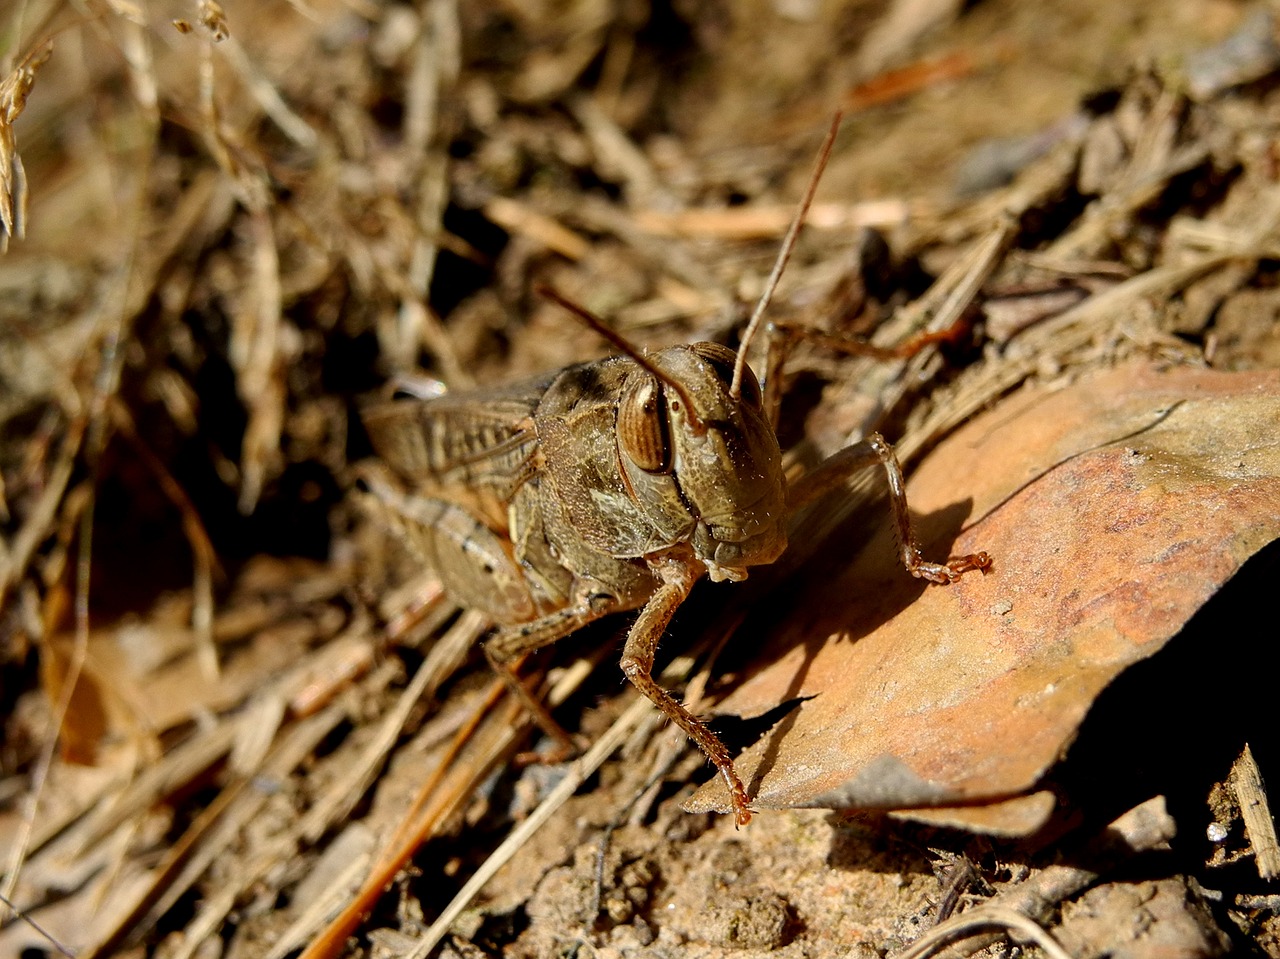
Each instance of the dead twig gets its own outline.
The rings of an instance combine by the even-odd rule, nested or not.
[[[1280,847],[1264,783],[1250,747],[1246,742],[1230,773],[1230,783],[1237,800],[1249,839],[1255,853],[1255,865],[1262,879],[1269,880],[1280,874]]]
[[[1176,825],[1166,809],[1163,797],[1156,797],[1130,810],[1114,821],[1084,850],[1083,857],[1089,866],[1052,865],[1036,872],[1032,877],[1001,892],[981,906],[967,911],[944,922],[894,959],[922,959],[942,946],[965,938],[956,951],[959,956],[969,956],[987,947],[999,938],[998,934],[982,934],[982,930],[993,926],[1014,931],[1055,955],[1068,956],[1066,952],[1052,953],[1049,936],[1038,924],[1047,920],[1059,904],[1089,887],[1106,871],[1137,854],[1163,847],[1175,836]]]
[[[517,827],[475,872],[423,936],[406,959],[425,959],[444,937],[453,923],[488,881],[577,790],[626,739],[634,727],[652,712],[652,706],[647,699],[637,697],[630,706],[581,758],[570,765],[568,773],[527,819]]]
[[[978,936],[993,928],[1007,930],[1014,938],[1031,942],[1038,946],[1052,959],[1074,959],[1045,929],[1033,920],[1013,910],[996,906],[980,906],[948,920],[933,928],[910,947],[895,955],[893,959],[923,959],[936,953],[945,946],[963,939]],[[982,935],[983,945],[989,944],[989,936]]]

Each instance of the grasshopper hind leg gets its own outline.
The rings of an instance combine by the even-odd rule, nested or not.
[[[939,563],[924,560],[916,541],[906,495],[903,473],[892,446],[877,432],[863,440],[834,454],[790,487],[787,496],[788,511],[792,512],[844,484],[850,476],[869,466],[881,465],[886,477],[897,534],[902,565],[913,576],[937,584],[955,583],[966,572],[989,570],[992,564],[991,557],[985,552],[964,555]]]
[[[500,628],[483,646],[483,651],[492,668],[541,729],[556,743],[553,754],[536,757],[542,762],[559,762],[578,752],[578,747],[572,738],[554,718],[539,697],[526,685],[517,672],[518,665],[523,657],[618,609],[620,603],[613,597],[604,593],[595,593],[584,600],[530,622]]]

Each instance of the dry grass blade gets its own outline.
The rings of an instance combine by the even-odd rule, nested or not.
[[[9,594],[25,573],[40,544],[49,533],[71,480],[78,455],[85,437],[85,421],[81,418],[73,422],[63,440],[53,466],[43,485],[42,492],[22,525],[0,557],[0,607],[4,606]]]
[[[306,949],[300,959],[324,959],[337,955],[346,941],[409,858],[459,810],[498,762],[510,755],[532,724],[520,705],[509,698],[499,712],[491,712],[507,689],[501,681],[495,683],[468,723],[458,733],[430,776],[424,778],[416,797],[354,897],[342,911]],[[582,659],[562,676],[545,697],[551,706],[564,702],[590,674],[593,664]]]
[[[152,880],[141,892],[132,907],[119,916],[110,931],[84,955],[83,959],[110,955],[128,938],[150,928],[203,874],[215,858],[240,836],[247,821],[258,813],[269,797],[266,791],[246,788],[252,781],[248,774],[236,778],[220,792],[171,848],[152,874]],[[331,708],[299,723],[281,738],[261,767],[262,774],[269,778],[282,778],[314,751],[318,742],[343,719],[342,710]],[[193,949],[200,943],[196,937],[189,937],[188,946]],[[243,723],[254,722],[253,714],[247,714]],[[245,884],[258,877],[246,876],[241,878]],[[267,856],[268,864],[276,860]]]
[[[7,900],[11,900],[28,854],[38,812],[59,742],[65,734],[77,686],[80,681],[88,654],[90,561],[93,540],[94,492],[90,488],[80,503],[72,501],[65,504],[78,521],[78,548],[75,567],[74,618],[74,638],[71,656],[60,674],[47,636],[43,637],[47,646],[41,664],[46,674],[46,684],[52,695],[52,724],[34,765],[31,786],[23,812],[21,829],[11,848],[1,892]]]
[[[244,514],[252,513],[268,476],[278,470],[277,463],[285,413],[286,390],[285,377],[287,359],[284,353],[279,254],[270,217],[267,212],[257,212],[251,218],[253,242],[251,293],[235,321],[232,343],[233,356],[240,372],[238,383],[241,395],[249,411],[249,420],[244,434],[242,450],[242,479],[239,506]]]
[[[635,215],[635,221],[641,230],[664,236],[710,237],[728,242],[774,238],[784,234],[796,215],[793,205],[760,205],[719,209],[695,209],[674,211],[640,210]],[[902,226],[911,220],[914,210],[907,201],[896,199],[865,200],[856,204],[814,203],[805,218],[805,225],[811,229],[853,232],[863,228],[892,228]]]
[[[1003,929],[1013,936],[1039,946],[1050,959],[1074,959],[1045,929],[1031,919],[1010,909],[988,906],[981,906],[954,917],[932,929],[910,947],[895,955],[893,959],[925,959],[949,944],[996,928]]]
[[[447,933],[450,927],[483,887],[580,787],[625,741],[635,727],[653,712],[652,705],[644,698],[636,698],[628,708],[592,746],[584,755],[570,766],[568,773],[547,796],[534,812],[515,829],[472,875],[419,941],[407,959],[426,959]]]
[[[424,699],[430,699],[441,685],[458,669],[477,640],[489,628],[483,618],[472,612],[466,612],[436,643],[411,681],[400,696],[395,708],[389,711],[382,721],[372,741],[363,753],[359,764],[316,801],[309,813],[302,818],[300,832],[309,841],[317,841],[323,832],[348,813],[367,789],[401,733],[412,709]]]
[[[305,949],[299,959],[326,959],[340,954],[347,940],[413,853],[465,801],[497,762],[512,751],[529,725],[518,705],[511,702],[497,715],[488,712],[503,696],[506,687],[500,682],[494,682],[487,697],[468,724],[460,731],[432,774],[426,778],[416,800],[388,848],[383,851],[357,893],[345,907]]]
[[[28,53],[0,84],[0,227],[4,228],[0,236],[0,253],[7,251],[10,237],[22,238],[25,234],[27,190],[26,174],[18,151],[14,124],[23,111],[39,70],[52,55],[52,41],[46,40]]]

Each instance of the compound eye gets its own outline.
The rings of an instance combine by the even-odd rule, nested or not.
[[[663,387],[656,379],[646,376],[627,390],[619,406],[617,418],[618,443],[621,450],[641,470],[651,473],[668,473],[671,466],[671,455],[668,416]]]

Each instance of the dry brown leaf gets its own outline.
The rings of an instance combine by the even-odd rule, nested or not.
[[[809,698],[741,758],[738,767],[758,807],[927,807],[1008,798],[1032,789],[1069,743],[1095,698],[1124,668],[1157,652],[1250,556],[1280,534],[1280,373],[1231,374],[1130,364],[1059,389],[1027,389],[956,433],[926,460],[911,484],[912,505],[925,517],[922,534],[931,555],[945,549],[938,524],[955,515],[957,498],[971,497],[973,524],[954,541],[953,552],[987,549],[996,560],[990,575],[923,591],[891,566],[892,534],[885,525],[848,567],[809,583],[780,614],[773,660],[722,702],[721,711],[752,715],[801,697]],[[719,782],[706,785],[689,803],[692,809],[728,809]]]

